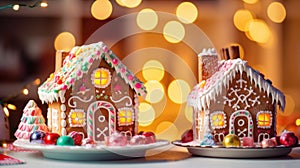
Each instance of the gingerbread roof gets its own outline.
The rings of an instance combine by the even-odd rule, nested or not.
[[[47,103],[57,101],[59,97],[64,102],[64,97],[65,91],[73,86],[76,81],[82,78],[83,74],[86,74],[89,70],[94,60],[102,59],[106,61],[116,72],[138,95],[142,96],[146,96],[146,89],[143,83],[129,70],[127,68],[111,50],[102,42],[97,43],[74,47],[70,52],[68,56],[64,59],[62,67],[58,70],[50,75],[50,76],[38,89],[38,94],[41,101]]]
[[[277,103],[283,112],[285,105],[285,98],[284,94],[273,86],[270,81],[266,80],[260,73],[249,66],[246,61],[242,60],[238,58],[239,59],[226,60],[222,60],[218,62],[218,70],[210,78],[205,81],[201,82],[195,86],[191,92],[188,97],[188,104],[200,110],[207,110],[210,106],[211,100],[216,101],[216,96],[221,93],[224,88],[228,88],[230,81],[235,77],[236,73],[246,72],[247,76],[252,80],[259,89],[259,90],[267,92],[267,94],[271,96],[272,100],[272,104]]]

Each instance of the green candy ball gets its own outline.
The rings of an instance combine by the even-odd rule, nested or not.
[[[73,139],[69,136],[64,135],[62,136],[61,136],[57,139],[56,144],[56,145],[61,146],[74,146],[75,144]]]

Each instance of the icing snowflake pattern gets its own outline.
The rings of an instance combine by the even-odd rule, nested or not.
[[[254,88],[250,87],[248,89],[247,81],[243,79],[242,80],[242,75],[240,75],[240,79],[236,83],[240,85],[235,85],[235,86],[230,88],[230,92],[229,92],[228,96],[224,96],[224,104],[226,104],[236,110],[243,109],[245,110],[257,104],[260,104],[259,98],[261,97],[257,95],[257,93],[252,89]],[[254,100],[250,98],[254,96]]]

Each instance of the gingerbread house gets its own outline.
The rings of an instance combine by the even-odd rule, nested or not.
[[[103,142],[106,136],[110,135],[115,131],[131,136],[137,134],[138,124],[137,118],[139,102],[138,97],[146,95],[146,89],[143,84],[118,58],[103,42],[74,47],[66,56],[63,60],[62,67],[58,68],[38,89],[38,94],[41,101],[48,104],[47,123],[50,131],[58,133],[62,135],[66,135],[72,131],[82,132],[87,137],[97,142]]]
[[[239,58],[238,53],[238,48],[232,47],[230,51],[228,48],[219,55],[223,59],[219,59],[217,54],[214,49],[204,50],[198,55],[199,59],[199,82],[192,90],[188,97],[188,105],[192,107],[194,115],[193,128],[194,140],[202,142],[205,134],[212,133],[216,142],[222,142],[224,137],[228,134],[235,134],[241,137],[253,137],[255,142],[259,142],[266,138],[270,138],[276,136],[276,116],[277,104],[283,112],[285,105],[285,98],[284,94],[274,87],[271,81],[267,79],[260,73],[248,65],[247,62]]]

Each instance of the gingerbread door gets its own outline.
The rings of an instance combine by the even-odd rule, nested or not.
[[[87,122],[87,134],[89,138],[94,140],[96,142],[103,142],[105,139],[105,137],[110,135],[115,129],[115,109],[111,103],[104,101],[96,101],[90,105],[88,109]]]
[[[230,116],[229,125],[229,133],[231,134],[235,134],[239,136],[240,137],[252,137],[253,135],[253,120],[251,115],[249,111],[245,110],[238,110],[240,111],[236,111]]]

